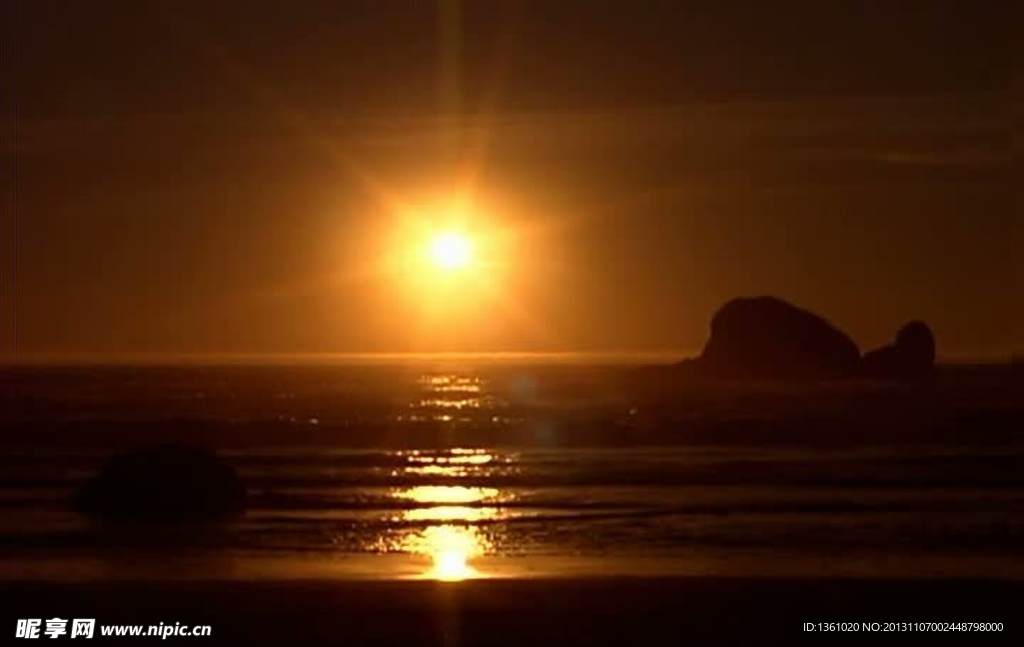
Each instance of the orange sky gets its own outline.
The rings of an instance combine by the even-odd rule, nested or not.
[[[121,3],[69,10],[60,22],[27,6],[19,19],[16,144],[7,143],[4,224],[4,336],[8,353],[300,353],[450,351],[693,351],[701,347],[714,309],[736,295],[775,294],[828,316],[866,348],[884,342],[911,317],[930,322],[945,356],[1003,356],[1024,346],[1024,224],[1011,203],[1011,75],[998,11],[949,2],[924,4],[915,12],[793,4],[773,11],[699,7],[628,8],[623,3],[587,2],[587,11],[519,2],[466,5],[456,28],[439,31],[432,5],[394,15],[377,3],[305,5],[284,16],[257,3],[243,15],[180,2],[159,11]],[[426,269],[395,274],[395,258],[422,244],[407,209],[434,223],[438,206],[458,195],[472,195],[471,233],[503,240],[470,281],[440,290]]]

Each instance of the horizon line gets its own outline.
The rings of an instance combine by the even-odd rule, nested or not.
[[[333,365],[355,365],[447,361],[507,363],[522,362],[536,362],[578,364],[602,364],[673,363],[700,356],[700,350],[663,349],[659,350],[559,351],[400,351],[364,352],[255,352],[251,353],[191,352],[125,352],[97,353],[80,352],[60,353],[54,352],[5,354],[0,360],[0,367],[139,365]],[[1010,351],[1005,354],[961,354],[939,355],[935,363],[949,365],[992,364],[996,365],[1014,363],[1019,357]]]
[[[635,363],[641,361],[678,361],[696,355],[685,351],[662,350],[658,351],[480,351],[400,352],[396,351],[378,352],[308,352],[286,353],[148,352],[82,353],[28,353],[0,358],[0,366],[115,365],[176,364],[182,365],[239,364],[363,364],[406,363],[420,361],[459,361],[484,362],[544,361],[554,363]]]

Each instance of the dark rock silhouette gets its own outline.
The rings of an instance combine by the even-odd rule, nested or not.
[[[893,379],[911,379],[924,377],[933,373],[935,364],[936,348],[934,337],[929,327],[921,321],[912,321],[899,330],[893,343],[866,353],[862,361],[863,373],[870,377]]]
[[[819,316],[774,297],[736,298],[723,306],[711,320],[711,335],[702,354],[692,366],[701,374],[727,378],[811,379],[853,376],[858,370],[860,355],[857,345],[844,333]]]
[[[75,502],[79,510],[94,517],[122,521],[171,521],[210,520],[227,517],[242,512],[246,504],[246,491],[234,468],[216,455],[211,449],[198,445],[179,443],[163,445],[113,457],[107,461],[97,476],[85,484]]]

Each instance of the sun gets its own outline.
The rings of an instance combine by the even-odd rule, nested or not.
[[[455,270],[464,268],[471,263],[473,254],[473,244],[467,236],[456,232],[444,232],[435,235],[429,240],[428,254],[431,261],[438,268],[446,270]]]

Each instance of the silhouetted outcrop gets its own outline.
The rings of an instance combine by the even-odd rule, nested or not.
[[[711,323],[711,336],[694,367],[703,375],[732,378],[809,379],[839,377],[857,374],[860,358],[859,348],[848,336],[821,317],[774,297],[737,298],[724,305],[716,314]]]
[[[918,321],[912,321],[899,330],[893,343],[865,354],[862,363],[863,373],[870,377],[889,379],[912,379],[926,377],[934,372],[936,349],[933,333],[925,323]]]
[[[114,457],[108,460],[98,475],[84,485],[76,502],[78,509],[94,517],[127,521],[174,521],[218,519],[242,512],[246,503],[246,490],[233,467],[221,459],[208,447],[186,444],[168,444]]]

